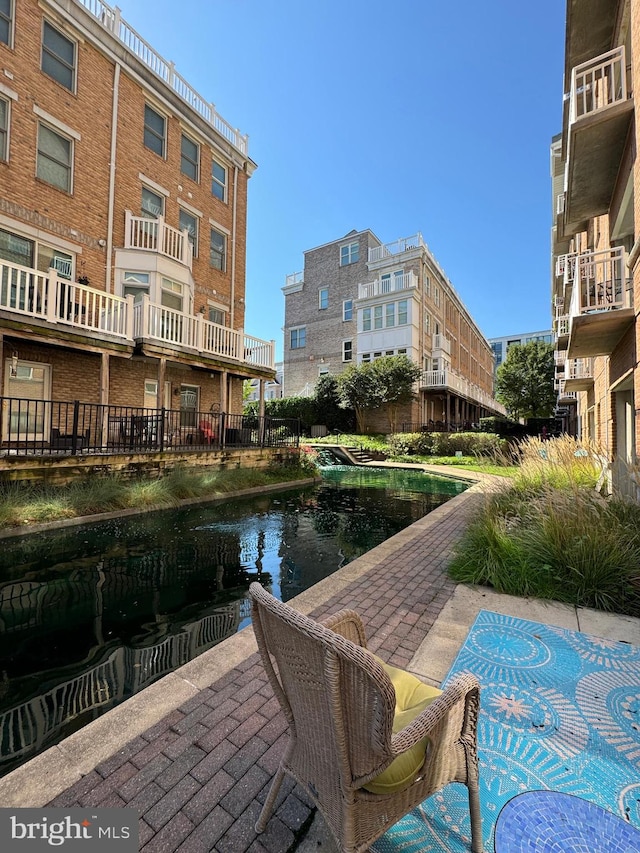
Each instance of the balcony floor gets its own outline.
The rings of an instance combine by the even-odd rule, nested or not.
[[[571,329],[567,353],[568,358],[583,358],[602,355],[610,355],[634,320],[634,308],[622,308],[608,311],[599,311],[573,316],[571,323]]]

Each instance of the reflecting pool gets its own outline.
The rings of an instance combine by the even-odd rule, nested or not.
[[[235,632],[249,623],[248,585],[257,579],[283,600],[293,597],[466,489],[469,484],[409,470],[334,466],[324,470],[321,484],[220,503],[168,510],[4,541],[0,553],[0,775],[7,772]]]

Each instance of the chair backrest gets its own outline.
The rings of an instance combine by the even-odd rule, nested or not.
[[[369,652],[274,598],[256,582],[249,587],[253,605],[253,624],[264,665],[274,690],[289,721],[292,737],[297,741],[296,749],[304,754],[311,776],[339,773],[343,787],[359,787],[386,767],[393,758],[390,748],[395,701],[394,689],[379,661]]]

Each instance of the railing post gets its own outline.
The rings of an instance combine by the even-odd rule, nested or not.
[[[161,413],[159,428],[159,450],[162,452],[164,448],[165,422],[166,410],[164,406],[160,409]]]
[[[46,296],[46,318],[48,322],[56,323],[58,312],[57,308],[59,300],[59,280],[54,276],[49,275],[45,278]]]
[[[226,445],[226,413],[222,412],[220,415],[220,446],[221,450],[224,450]]]
[[[79,417],[79,406],[80,404],[78,400],[75,400],[73,404],[73,419],[72,430],[71,453],[72,455],[76,455],[77,451],[78,429]]]
[[[194,341],[196,348],[200,353],[204,352],[204,343],[205,345],[204,336],[204,314],[201,312],[196,315],[195,324],[196,324],[195,337],[195,341]]]
[[[141,311],[142,315],[141,320],[141,337],[144,339],[149,336],[149,324],[150,302],[149,294],[143,293],[141,303]]]
[[[125,330],[127,339],[133,341],[135,332],[134,327],[134,316],[135,312],[134,301],[134,296],[130,294],[126,297],[126,303],[125,310],[126,314],[125,319]]]
[[[132,240],[132,213],[128,208],[125,212],[125,229],[124,248],[131,248],[135,246],[135,244]]]

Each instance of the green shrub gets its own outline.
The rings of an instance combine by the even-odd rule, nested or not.
[[[393,457],[419,455],[421,456],[432,455],[433,451],[433,433],[421,432],[419,433],[398,433],[388,436],[388,442],[389,452]]]

